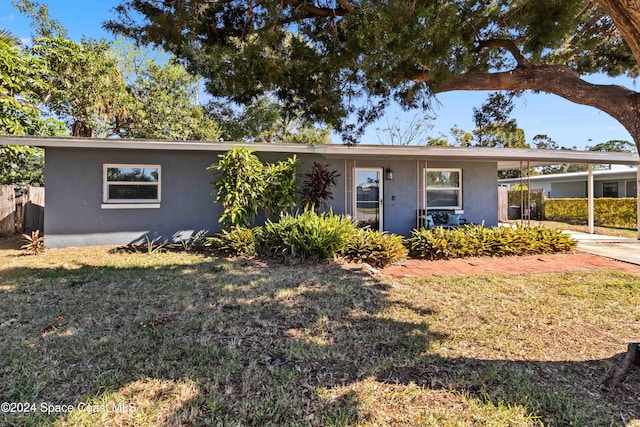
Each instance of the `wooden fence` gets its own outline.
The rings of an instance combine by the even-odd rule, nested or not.
[[[498,221],[502,223],[508,221],[508,188],[505,186],[498,186]]]
[[[27,187],[26,193],[16,197],[16,187],[11,185],[0,185],[0,234],[11,234],[39,230],[44,234],[44,217],[45,191],[43,187]]]
[[[543,219],[545,198],[543,190],[539,189],[531,190],[528,194],[526,190],[522,192],[519,190],[510,190],[505,186],[498,186],[498,218],[499,222],[506,222],[512,220]]]

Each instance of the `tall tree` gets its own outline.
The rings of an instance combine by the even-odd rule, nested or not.
[[[127,90],[133,98],[130,114],[122,121],[114,125],[114,133],[124,138],[139,138],[181,140],[218,140],[221,134],[220,126],[205,115],[205,109],[197,103],[199,86],[197,77],[191,74],[172,57],[161,52],[153,52],[119,41],[110,47],[127,84]]]
[[[593,146],[587,147],[591,151],[599,151],[622,152],[637,152],[636,146],[632,143],[628,141],[622,140],[610,140],[605,142],[597,144]]]
[[[464,130],[464,129],[459,128],[456,124],[450,129],[450,133],[454,140],[454,144],[452,145],[463,147],[468,147],[472,145],[473,138],[473,134]]]
[[[31,51],[44,61],[55,73],[49,77],[51,89],[47,95],[47,106],[54,115],[64,120],[73,136],[82,137],[112,136],[119,125],[130,117],[135,106],[135,102],[119,69],[117,61],[109,51],[109,45],[104,41],[83,40],[80,44],[64,37],[36,37]]]
[[[377,137],[380,144],[401,145],[448,145],[446,139],[442,142],[443,137],[438,139],[429,135],[429,132],[433,130],[434,126],[432,123],[434,117],[427,115],[423,115],[415,114],[409,121],[401,121],[397,115],[393,120],[387,119],[385,127],[376,128]]]
[[[539,171],[543,174],[552,174],[587,171],[587,164],[560,164],[558,165],[550,165],[541,167]],[[555,150],[567,150],[569,148],[561,147],[552,139],[547,135],[543,134],[539,134],[533,137],[533,143],[536,149]]]
[[[5,30],[0,29],[0,133],[7,135],[58,135],[62,133],[63,127],[61,123],[43,116],[40,109],[42,105],[41,93],[48,90],[48,83],[44,76],[51,73],[40,60],[19,49],[18,40]],[[43,183],[43,150],[32,147],[16,146],[1,146],[0,151],[0,184],[21,184],[26,185]]]
[[[323,1],[291,0],[276,2],[266,0],[232,1],[185,0],[181,1],[143,0],[124,0],[117,8],[118,20],[107,23],[107,28],[145,42],[161,45],[189,63],[192,68],[206,78],[208,91],[244,104],[266,93],[274,93],[283,103],[296,106],[315,122],[325,122],[342,132],[345,137],[355,140],[363,127],[377,118],[393,98],[406,108],[430,105],[433,94],[453,90],[480,90],[539,91],[553,93],[577,103],[593,106],[611,115],[629,131],[636,144],[640,144],[640,94],[628,88],[587,83],[580,76],[596,72],[637,76],[640,56],[640,8],[637,0],[451,0],[404,1],[348,0]],[[354,116],[357,127],[349,119]]]
[[[326,144],[330,143],[329,135],[331,130],[317,127],[302,118],[302,112],[292,111],[268,96],[262,96],[243,108],[231,108],[227,103],[211,102],[208,106],[209,113],[222,127],[223,139],[230,141],[266,142],[317,144]]]
[[[516,94],[510,93],[505,94],[497,92],[489,95],[487,101],[479,108],[473,108],[473,115],[476,127],[473,132],[478,146],[489,147],[520,148],[528,148],[523,130],[518,128],[516,120],[510,116],[514,108],[513,98]]]
[[[175,140],[217,140],[221,134],[218,125],[206,117],[203,107],[196,104],[198,87],[196,78],[175,60],[160,52],[150,52],[120,43],[114,44],[101,40],[84,39],[79,43],[69,39],[65,30],[60,23],[50,17],[47,6],[30,0],[17,0],[12,3],[18,10],[31,18],[35,36],[30,52],[53,72],[41,75],[47,82],[47,91],[40,94],[49,112],[66,123],[71,135],[81,137],[108,137],[168,139]],[[166,61],[157,61],[154,56],[161,56]]]
[[[42,76],[48,79],[48,91],[42,94],[51,113],[65,122],[73,136],[85,137],[110,136],[115,123],[121,122],[127,118],[133,105],[133,100],[113,55],[109,51],[109,46],[104,40],[99,41],[84,39],[79,44],[69,39],[65,28],[56,20],[51,18],[47,6],[30,0],[17,0],[12,2],[13,6],[31,19],[31,25],[35,35],[31,49],[31,53],[39,58],[53,73]]]

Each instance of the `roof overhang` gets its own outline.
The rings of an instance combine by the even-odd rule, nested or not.
[[[566,150],[511,149],[503,148],[471,147],[409,146],[371,145],[354,145],[350,146],[334,144],[316,145],[268,143],[208,142],[150,140],[106,139],[61,137],[0,136],[0,145],[23,145],[47,148],[70,148],[156,150],[219,152],[226,151],[233,147],[244,147],[257,152],[272,152],[298,154],[317,154],[330,158],[404,159],[474,162],[496,162],[500,170],[532,167],[568,163],[634,165],[640,164],[640,156],[636,153],[605,152]]]
[[[527,178],[532,181],[575,182],[585,181],[589,175],[587,171],[580,172],[575,172],[538,175]],[[634,179],[637,174],[637,166],[624,169],[602,170],[597,170],[593,171],[593,176],[595,180],[620,179]],[[504,178],[497,181],[501,184],[514,184],[522,182],[520,178]]]

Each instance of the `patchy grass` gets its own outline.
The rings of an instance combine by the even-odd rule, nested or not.
[[[443,426],[476,425],[618,425],[640,419],[640,375],[636,369],[617,391],[598,388],[608,369],[618,362],[628,340],[640,337],[640,276],[610,271],[528,275],[458,277],[384,281],[365,274],[345,270],[334,264],[286,266],[243,260],[225,260],[184,253],[137,253],[113,251],[102,247],[50,250],[37,257],[0,245],[0,401],[36,404],[35,410],[0,414],[1,425],[113,425],[158,426],[189,425],[424,425]]]

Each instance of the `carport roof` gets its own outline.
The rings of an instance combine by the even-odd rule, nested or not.
[[[500,170],[568,163],[639,165],[640,158],[637,153],[603,152],[568,150],[513,149],[501,148],[473,147],[409,146],[374,145],[354,145],[350,146],[333,144],[315,145],[267,143],[208,142],[152,140],[80,138],[64,137],[0,136],[0,145],[25,145],[46,148],[78,148],[195,151],[210,151],[215,152],[226,151],[230,148],[240,146],[259,152],[272,152],[298,154],[318,154],[327,158],[390,159],[388,158],[405,159],[451,161],[462,161],[466,162],[483,161],[496,162]]]

